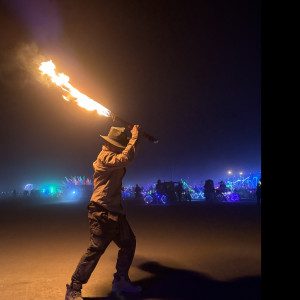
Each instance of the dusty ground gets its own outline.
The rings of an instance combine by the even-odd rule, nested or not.
[[[215,205],[208,205],[204,203],[196,203],[164,207],[138,205],[128,201],[126,205],[128,218],[137,238],[136,255],[130,272],[131,280],[145,288],[139,295],[110,295],[111,286],[118,249],[113,243],[109,246],[82,292],[84,299],[175,299],[212,300],[216,299],[245,300],[261,300],[261,210],[255,203],[227,203]],[[86,207],[88,203],[88,199],[80,203],[47,203],[43,200],[0,199],[0,281],[1,299],[30,300],[64,299],[66,282],[68,283],[79,259],[86,249],[89,236]]]

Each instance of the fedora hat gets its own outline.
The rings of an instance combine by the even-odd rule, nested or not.
[[[126,132],[124,127],[111,127],[111,128],[108,135],[106,136],[99,135],[103,138],[103,139],[115,146],[122,148],[125,148],[127,145],[130,138],[128,137],[127,136]]]

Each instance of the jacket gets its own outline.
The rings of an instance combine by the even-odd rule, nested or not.
[[[126,172],[126,167],[130,165],[134,159],[137,151],[137,148],[140,142],[141,137],[137,135],[131,137],[125,149],[119,154],[108,150],[106,146],[102,146],[102,151],[98,154],[97,160],[93,163],[94,173],[93,177],[94,183],[94,188],[91,201],[95,202],[111,212],[116,213],[125,214],[125,211],[122,205],[122,180]]]

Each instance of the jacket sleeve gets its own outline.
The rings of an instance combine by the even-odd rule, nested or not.
[[[132,136],[132,137],[129,141],[126,147],[122,152],[122,153],[118,154],[111,152],[108,153],[101,158],[101,163],[106,166],[113,167],[125,167],[127,166],[134,160],[141,137],[139,136]]]

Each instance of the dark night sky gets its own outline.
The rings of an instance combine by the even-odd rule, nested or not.
[[[0,178],[0,191],[16,188],[20,190],[26,183],[41,184],[48,181],[61,181],[65,177],[78,175],[91,177],[93,173],[92,164],[101,148],[100,134],[106,134],[113,124],[111,120],[64,101],[59,90],[53,85],[45,85],[37,71],[36,63],[41,57],[54,60],[58,71],[70,76],[72,85],[129,122],[141,124],[145,130],[159,139],[159,143],[155,145],[143,140],[138,157],[127,170],[124,184],[153,183],[158,179],[167,180],[183,178],[193,183],[210,178],[217,180],[225,177],[228,169],[247,173],[261,171],[261,21],[260,0],[163,1],[111,1],[81,0],[41,1],[1,0],[0,5],[0,87],[1,91],[0,108],[1,165]]]

